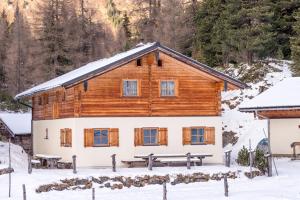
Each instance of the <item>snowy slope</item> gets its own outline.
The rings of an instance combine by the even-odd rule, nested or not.
[[[23,149],[23,148],[17,145],[11,144],[11,158],[12,168],[16,169],[15,170],[15,171],[19,169],[27,169],[28,164],[27,163],[27,158],[28,158],[26,153]],[[4,143],[0,141],[0,168],[3,168],[8,167],[9,163],[8,149],[9,145],[8,143]]]
[[[252,148],[255,148],[257,144],[261,139],[265,138],[265,132],[267,135],[267,125],[266,120],[261,120],[255,119],[253,113],[243,113],[238,111],[238,107],[244,102],[260,94],[261,90],[265,90],[286,78],[293,76],[289,68],[292,62],[289,61],[269,60],[264,69],[270,70],[265,75],[262,80],[258,81],[255,83],[246,83],[251,87],[246,89],[240,90],[227,91],[222,93],[222,107],[223,111],[222,115],[223,121],[223,131],[231,131],[235,132],[237,137],[239,138],[237,142],[234,146],[230,145],[230,144],[225,147],[225,150],[232,149],[234,161],[237,156],[237,153],[242,147],[244,144],[247,148],[249,145],[249,141],[251,138]],[[235,69],[233,72],[235,76],[239,77],[241,74],[239,70]],[[252,69],[248,65],[245,69]],[[245,70],[244,74],[248,73]]]

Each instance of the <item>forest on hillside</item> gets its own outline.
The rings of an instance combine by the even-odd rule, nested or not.
[[[143,0],[101,0],[97,1],[93,0],[0,0],[0,100],[9,99],[14,95],[34,85],[58,76],[77,68],[89,62],[103,58],[134,47],[137,43],[157,41],[167,46],[210,66],[226,69],[231,65],[242,63],[254,64],[266,58],[294,60],[293,70],[295,75],[300,75],[300,0]]]

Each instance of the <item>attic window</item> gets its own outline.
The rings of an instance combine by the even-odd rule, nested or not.
[[[162,60],[160,58],[157,62],[157,65],[160,67],[162,67]]]
[[[88,81],[84,81],[83,84],[85,93],[88,89]]]
[[[137,59],[136,62],[137,66],[142,66],[142,64],[141,59]]]

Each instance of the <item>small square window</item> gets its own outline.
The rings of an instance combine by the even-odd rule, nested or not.
[[[143,135],[144,145],[157,145],[158,143],[157,136],[157,132],[158,132],[156,128],[144,128],[143,131]]]
[[[138,59],[136,60],[137,66],[142,66],[142,62],[141,59]]]
[[[165,81],[161,81],[160,84],[160,95],[163,96],[175,96],[175,81],[171,80],[163,80]]]
[[[123,80],[123,96],[138,96],[138,81],[136,80]]]
[[[107,146],[108,144],[108,130],[106,129],[95,129],[94,132],[94,145],[97,146]]]
[[[191,131],[191,143],[194,144],[203,144],[204,142],[204,128],[192,128]]]

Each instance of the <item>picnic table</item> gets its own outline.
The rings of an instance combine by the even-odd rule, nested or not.
[[[40,160],[40,162],[43,167],[45,164],[47,168],[53,169],[57,167],[57,165],[58,161],[62,159],[60,156],[52,155],[36,154],[35,157]]]
[[[135,158],[139,158],[145,160],[145,162],[149,164],[150,157],[151,159],[151,163],[158,160],[159,159],[163,161],[164,159],[165,161],[166,162],[170,162],[175,161],[173,162],[180,161],[188,162],[191,161],[195,161],[199,160],[199,164],[201,167],[203,163],[203,159],[206,157],[211,157],[214,155],[205,153],[200,154],[196,154],[188,153],[186,154],[157,154],[141,155],[137,155],[133,157]],[[180,159],[180,158],[184,158],[185,159]]]

